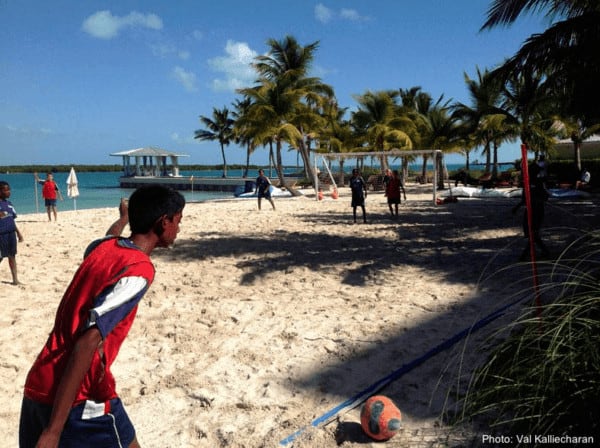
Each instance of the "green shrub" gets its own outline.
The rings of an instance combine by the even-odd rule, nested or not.
[[[600,233],[596,232],[582,237],[570,246],[552,266],[551,274],[539,285],[545,296],[543,306],[528,308],[512,326],[509,336],[494,349],[484,364],[475,370],[463,403],[463,418],[481,421],[497,434],[508,435],[526,434],[584,436],[600,439]]]

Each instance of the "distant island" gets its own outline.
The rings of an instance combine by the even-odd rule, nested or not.
[[[30,173],[37,172],[41,173],[50,172],[69,172],[72,166],[78,172],[119,172],[123,170],[122,164],[105,164],[99,165],[75,164],[63,165],[65,164],[47,165],[43,164],[35,165],[0,165],[0,172],[5,173]],[[223,164],[215,165],[204,165],[192,164],[190,165],[180,165],[180,170],[187,171],[222,170]],[[245,169],[246,165],[228,165],[228,169]],[[265,167],[262,165],[250,165],[249,170],[257,170]]]

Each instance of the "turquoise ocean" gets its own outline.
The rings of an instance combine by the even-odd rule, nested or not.
[[[119,178],[122,172],[77,172],[79,194],[78,198],[68,198],[67,193],[67,186],[66,182],[69,172],[55,172],[54,178],[65,200],[57,202],[58,211],[65,211],[113,207],[117,208],[121,198],[128,198],[134,190],[130,189],[119,188]],[[35,183],[33,173],[0,173],[0,179],[9,183],[11,188],[11,195],[10,199],[19,215],[35,213],[45,213],[44,201],[41,197],[41,185]],[[233,197],[233,193],[229,192],[184,191],[184,195],[189,202],[199,202]],[[221,177],[222,171],[187,171],[183,170],[181,176],[210,177]],[[228,177],[242,176],[241,170],[228,170]],[[40,173],[40,178],[44,179],[46,174]]]
[[[67,197],[67,186],[66,182],[69,172],[55,172],[54,178],[65,200],[58,202],[58,211],[62,211],[117,207],[121,198],[128,198],[134,190],[119,188],[119,178],[122,172],[77,172],[79,195],[76,199]],[[45,213],[44,201],[41,197],[41,185],[35,183],[33,173],[0,173],[0,179],[8,182],[11,187],[11,200],[18,214]],[[184,191],[182,193],[188,202],[201,202],[234,197],[232,192],[224,192]],[[181,170],[181,176],[210,177],[221,177],[222,171],[218,170],[201,170],[191,171]],[[242,170],[231,170],[227,171],[229,177],[242,177]],[[271,177],[276,177],[276,172],[265,167],[265,173]],[[298,171],[294,166],[285,169],[286,174]],[[257,175],[256,170],[251,170],[249,179],[254,179]],[[448,165],[448,169],[458,169],[460,165],[454,166]],[[419,170],[419,166],[411,166],[410,169]],[[42,172],[39,177],[46,178]]]

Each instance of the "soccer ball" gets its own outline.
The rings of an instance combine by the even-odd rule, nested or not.
[[[401,426],[401,413],[392,400],[382,395],[370,397],[364,404],[361,410],[361,424],[362,428],[367,435],[372,438],[379,441],[387,440],[393,437],[399,430]]]

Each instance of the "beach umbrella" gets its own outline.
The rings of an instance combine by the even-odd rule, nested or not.
[[[67,185],[67,193],[68,197],[73,198],[74,206],[74,210],[76,210],[76,199],[79,195],[78,186],[78,180],[73,166],[70,171],[69,175],[66,181]]]

